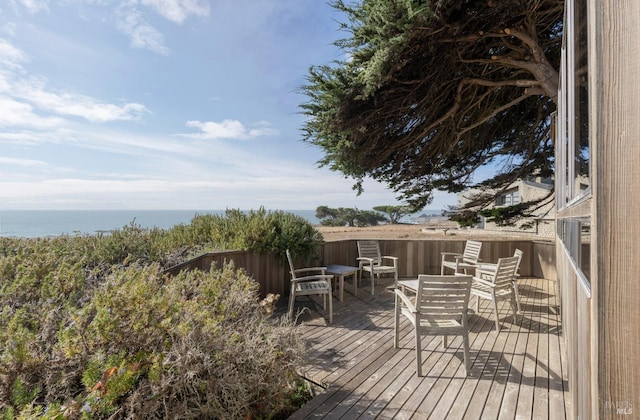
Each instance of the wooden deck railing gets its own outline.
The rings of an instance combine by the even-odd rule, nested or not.
[[[233,261],[237,268],[242,268],[260,284],[260,293],[263,297],[268,293],[277,293],[283,295],[288,292],[289,275],[283,261],[275,254],[262,254],[251,251],[232,250],[207,253],[166,270],[170,275],[180,271],[193,269],[208,270],[213,266],[220,267],[226,262]],[[399,277],[415,277],[419,274],[436,274],[440,272],[441,252],[462,252],[466,239],[454,240],[380,240],[381,252],[385,255],[391,255],[399,258]],[[550,241],[516,240],[492,240],[483,242],[481,261],[494,262],[500,257],[511,256],[516,248],[522,249],[524,255],[520,268],[521,276],[556,280],[555,259],[555,243]],[[356,240],[324,242],[318,251],[318,260],[314,264],[326,265],[331,264],[356,265],[357,247]]]

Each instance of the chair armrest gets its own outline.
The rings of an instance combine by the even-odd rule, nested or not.
[[[373,258],[363,257],[358,257],[357,260],[359,263],[361,270],[363,266],[369,266],[373,267],[374,263],[374,259]]]
[[[385,259],[390,260],[392,261],[394,266],[396,266],[399,258],[394,256],[382,256],[382,259],[385,260]]]
[[[477,270],[480,271],[490,274],[496,273],[495,272],[497,268],[497,264],[491,263],[477,263],[476,266]]]
[[[417,311],[415,307],[408,297],[399,289],[394,289],[396,296],[400,298],[405,305],[409,310],[409,311],[413,313],[417,313]]]
[[[463,254],[451,252],[441,252],[441,255],[444,256],[462,256]]]
[[[299,273],[318,272],[321,274],[325,274],[326,270],[326,267],[308,267],[304,268],[296,269],[294,270],[296,274]]]
[[[441,258],[442,262],[448,261],[452,261],[457,258],[462,257],[463,254],[450,252],[442,252],[441,254]]]
[[[296,283],[309,281],[326,280],[327,280],[330,285],[331,281],[334,277],[333,275],[326,275],[322,274],[324,275],[313,275],[301,277],[298,277],[294,279],[290,279],[292,283]]]

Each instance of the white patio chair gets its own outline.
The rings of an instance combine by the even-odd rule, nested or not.
[[[473,270],[478,262],[482,245],[482,242],[470,240],[467,239],[463,253],[443,252],[441,254],[441,275],[444,275],[445,267],[454,270],[454,273],[460,273],[463,269],[465,274],[468,274],[468,270]]]
[[[521,307],[519,298],[518,281],[520,274],[518,273],[521,262],[522,261],[523,253],[520,249],[515,249],[513,256],[519,258],[515,268],[515,272],[512,284],[514,291],[517,309],[518,313],[521,313]],[[483,271],[488,271],[496,268],[497,264],[493,263],[480,263],[476,266]]]
[[[295,269],[291,255],[287,248],[286,253],[290,268],[291,280],[291,285],[289,301],[289,310],[288,312],[290,319],[293,315],[295,298],[298,296],[311,295],[323,295],[323,309],[327,310],[327,296],[329,303],[329,324],[332,324],[332,285],[331,281],[334,276],[325,274],[327,267],[310,267]]]
[[[457,274],[444,276],[432,275],[419,275],[414,305],[413,299],[404,294],[401,289],[395,289],[395,308],[394,347],[399,348],[399,318],[402,313],[412,324],[414,328],[416,352],[417,375],[422,377],[421,340],[421,335],[443,335],[442,346],[447,348],[447,335],[461,335],[463,342],[465,372],[468,377],[470,373],[470,364],[467,313],[469,301],[472,276],[468,275]]]
[[[512,307],[514,323],[517,321],[516,314],[516,305],[514,296],[513,283],[516,268],[520,258],[517,256],[498,259],[496,266],[485,269],[477,268],[473,281],[471,289],[471,294],[476,296],[476,313],[479,313],[479,298],[491,300],[496,320],[496,331],[500,330],[499,314],[498,312],[497,301],[509,299]]]
[[[365,241],[357,241],[358,255],[359,255],[357,259],[360,271],[360,279],[362,279],[362,272],[365,271],[369,272],[371,277],[371,294],[374,295],[374,284],[376,275],[379,278],[381,274],[390,273],[394,274],[394,283],[397,287],[398,277],[398,258],[393,256],[385,256],[381,255],[379,241],[367,240]]]

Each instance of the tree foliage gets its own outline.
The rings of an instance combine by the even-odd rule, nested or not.
[[[417,212],[417,209],[411,206],[401,206],[385,205],[373,207],[373,210],[384,213],[388,216],[389,223],[394,224],[398,224],[403,217]]]
[[[484,165],[495,165],[500,170],[479,185],[492,191],[470,202],[466,208],[481,207],[515,180],[531,175],[550,176],[553,171],[553,146],[550,137],[550,116],[556,107],[563,10],[563,0],[364,0],[351,4],[338,0],[332,4],[348,18],[342,27],[350,36],[335,43],[346,52],[346,60],[312,67],[302,91],[309,97],[302,109],[307,118],[304,128],[304,140],[322,148],[325,155],[319,163],[356,180],[354,187],[361,193],[363,178],[370,177],[388,184],[405,201],[420,208],[431,202],[434,189],[455,193],[476,185],[471,175]]]
[[[389,221],[386,217],[374,211],[363,210],[359,210],[356,208],[332,208],[325,206],[319,206],[316,210],[316,216],[324,226],[347,226],[354,227],[375,226],[382,222]]]

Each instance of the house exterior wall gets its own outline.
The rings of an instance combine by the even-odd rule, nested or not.
[[[485,218],[481,216],[481,220],[475,230],[480,234],[485,234],[489,232],[497,232],[518,234],[519,233],[531,234],[545,238],[555,238],[555,201],[549,199],[547,203],[533,211],[533,216],[521,219],[515,225],[509,226],[502,226],[498,225],[493,222],[488,222]],[[518,192],[519,202],[524,202],[542,199],[548,195],[553,186],[552,184],[526,180],[519,180],[508,187],[505,191],[509,193],[516,191]],[[468,202],[470,197],[478,191],[475,189],[471,189],[458,194],[457,198],[459,207]],[[500,205],[494,202],[492,205],[486,207],[486,209],[494,208]]]
[[[640,2],[633,0],[606,2],[595,0],[566,0],[567,15],[564,26],[566,43],[558,105],[558,133],[556,139],[556,189],[558,198],[556,251],[557,273],[562,299],[563,327],[567,356],[570,405],[574,408],[571,418],[592,419],[637,418],[640,414],[640,317],[640,284],[636,260],[640,254],[640,115],[640,55],[636,46],[640,35]],[[573,165],[576,145],[583,144],[585,120],[588,124],[588,174],[578,174]],[[586,43],[588,54],[587,65],[588,77],[576,51],[583,47]],[[582,6],[586,12],[585,27],[579,24]]]

